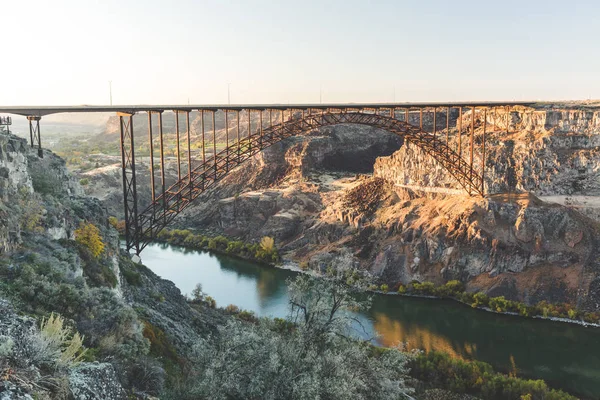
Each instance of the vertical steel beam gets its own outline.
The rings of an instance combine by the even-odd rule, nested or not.
[[[226,143],[226,172],[229,172],[229,131],[228,116],[229,110],[225,109],[224,111],[225,115],[225,123]]]
[[[126,237],[126,244],[127,250],[135,249],[137,255],[140,251],[140,239],[138,235],[139,230],[138,221],[137,194],[135,163],[135,149],[133,127],[133,114],[125,113],[117,113],[119,118],[122,162],[123,193]]]
[[[191,141],[190,134],[191,136],[190,121],[190,111],[186,111],[186,120],[187,138],[188,160],[188,182],[190,189],[190,194],[191,196],[192,182],[192,168],[191,147]]]
[[[423,130],[423,108],[421,108],[419,109],[420,113],[419,115],[420,121],[420,129]]]
[[[446,120],[446,143],[447,149],[446,147],[447,157],[449,154],[449,150],[450,146],[449,141],[449,128],[450,112],[451,108],[449,107],[447,107]]]
[[[27,119],[28,119],[30,134],[30,145],[33,149],[34,145],[33,132],[34,128],[32,123],[33,119],[32,118],[34,117],[29,117],[28,115]]]
[[[273,124],[272,115],[272,109],[269,109],[269,128],[272,128]]]
[[[179,117],[179,111],[175,109],[176,125],[176,146],[177,154],[178,176],[178,181],[182,180],[181,179],[181,169],[180,148],[180,138]]]
[[[161,186],[163,209],[163,216],[166,225],[166,216],[167,208],[165,192],[166,192],[165,168],[164,155],[164,145],[163,130],[162,111],[158,113],[159,134],[160,148],[160,156],[161,178]]]
[[[206,165],[205,142],[205,126],[204,109],[200,110],[201,114],[201,126],[202,146],[202,159],[203,167],[201,168],[205,169],[206,167],[205,163]]]
[[[236,132],[237,136],[237,161],[238,165],[240,163],[241,151],[240,144],[241,146],[240,137],[240,110],[236,110],[237,128]]]
[[[260,110],[259,118],[260,128],[260,134],[259,149],[262,149],[263,141],[263,110]]]
[[[217,160],[216,139],[216,120],[215,116],[216,112],[214,109],[212,112],[213,138],[213,150],[214,170],[214,179],[216,182],[217,178]]]
[[[437,124],[437,109],[438,108],[434,107],[433,114],[433,129],[434,145],[434,149],[436,145]]]
[[[458,156],[459,160],[460,160],[462,152],[462,139],[461,141],[462,133],[462,116],[463,112],[462,107],[459,107],[459,119],[458,124],[459,122],[458,135]]]
[[[250,157],[251,145],[251,110],[249,109],[247,110],[248,122],[248,149],[249,155]]]
[[[469,178],[472,182],[473,171],[474,151],[474,146],[475,124],[475,118],[476,108],[472,106],[471,111],[471,123],[470,142],[470,146],[469,171]]]
[[[29,123],[30,133],[31,147],[35,147],[37,144],[38,150],[38,155],[40,158],[43,157],[43,152],[41,142],[41,134],[40,125],[39,121],[41,120],[41,116],[27,116]]]
[[[481,185],[481,191],[482,195],[485,195],[485,181],[486,159],[486,142],[487,120],[487,108],[485,108],[484,111],[484,122],[482,140],[482,162]]]
[[[408,108],[406,108],[405,111],[405,121],[408,125],[410,123],[409,120],[410,109]]]
[[[151,197],[153,204],[154,208],[154,203],[156,199],[155,192],[155,184],[154,163],[153,144],[152,121],[152,111],[148,111],[148,129],[150,160],[150,173],[151,193]]]

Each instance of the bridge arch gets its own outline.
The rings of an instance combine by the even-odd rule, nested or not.
[[[159,196],[133,219],[133,226],[128,228],[127,249],[135,248],[138,253],[166,226],[197,197],[228,174],[233,169],[264,149],[288,137],[304,135],[321,127],[343,124],[351,124],[366,125],[384,130],[401,136],[405,142],[414,144],[442,165],[467,193],[472,196],[484,196],[484,182],[481,174],[473,169],[473,165],[464,159],[445,142],[440,136],[389,116],[374,113],[347,111],[334,112],[328,111],[293,117],[286,121],[253,132],[249,130],[250,134],[206,159]]]

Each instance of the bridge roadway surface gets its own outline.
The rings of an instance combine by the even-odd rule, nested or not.
[[[138,112],[155,111],[178,110],[182,111],[203,110],[209,111],[226,110],[232,111],[249,109],[254,110],[286,110],[293,109],[297,110],[316,109],[359,108],[367,109],[396,108],[404,108],[465,107],[525,106],[557,104],[554,102],[547,102],[525,101],[516,102],[512,101],[484,101],[482,102],[421,102],[399,103],[350,103],[288,104],[244,104],[174,105],[121,105],[99,106],[89,105],[67,106],[0,106],[0,113],[6,113],[25,116],[34,116],[41,117],[52,114],[65,113],[112,112],[134,113]]]

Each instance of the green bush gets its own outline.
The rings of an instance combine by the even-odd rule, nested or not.
[[[489,298],[486,294],[482,293],[478,292],[480,293],[475,293],[473,296],[473,301],[472,306],[473,308],[482,307],[488,307],[489,305]]]
[[[449,354],[434,352],[418,354],[409,364],[411,371],[409,375],[433,387],[443,388],[455,392],[468,394],[491,400],[519,400],[526,398],[541,400],[575,400],[576,398],[564,392],[551,389],[541,380],[527,380],[496,373],[489,364],[477,361],[467,361],[451,358]]]
[[[74,234],[76,242],[88,250],[94,258],[98,258],[103,251],[105,246],[101,237],[99,229],[93,224],[88,222],[81,222],[79,228],[75,230]]]
[[[412,286],[415,291],[422,294],[429,295],[434,295],[435,293],[435,285],[431,282],[422,282],[424,283],[415,282]]]
[[[501,296],[499,297],[490,298],[489,301],[489,306],[493,311],[500,312],[504,312],[508,311],[509,305],[509,301],[508,301],[503,297],[505,296]]]
[[[216,300],[210,296],[206,295],[208,296],[205,296],[204,301],[210,308],[216,308]]]
[[[132,270],[126,269],[122,269],[122,272],[123,276],[129,285],[136,286],[140,286],[141,282],[141,277],[140,273]]]
[[[251,244],[240,241],[231,241],[223,236],[218,236],[213,238],[209,238],[199,234],[195,234],[188,230],[173,230],[163,229],[157,236],[157,241],[164,242],[174,245],[177,245],[200,250],[207,249],[212,251],[236,256],[257,261],[271,264],[279,262],[280,258],[273,239],[269,237],[263,237],[261,243]]]

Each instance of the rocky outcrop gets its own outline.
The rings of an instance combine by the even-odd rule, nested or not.
[[[84,363],[73,368],[69,374],[69,388],[75,400],[122,400],[128,398],[126,393],[119,381],[112,365],[108,363]]]
[[[35,222],[39,224],[45,233],[56,239],[68,237],[72,229],[65,218],[65,207],[59,204],[52,208],[44,210],[40,205],[42,196],[51,195],[57,198],[66,198],[83,195],[83,191],[77,181],[73,179],[67,169],[64,161],[48,151],[44,151],[44,157],[40,158],[36,151],[32,150],[25,140],[9,134],[0,134],[0,220],[4,222],[0,226],[0,254],[13,250],[21,241],[22,225]]]

